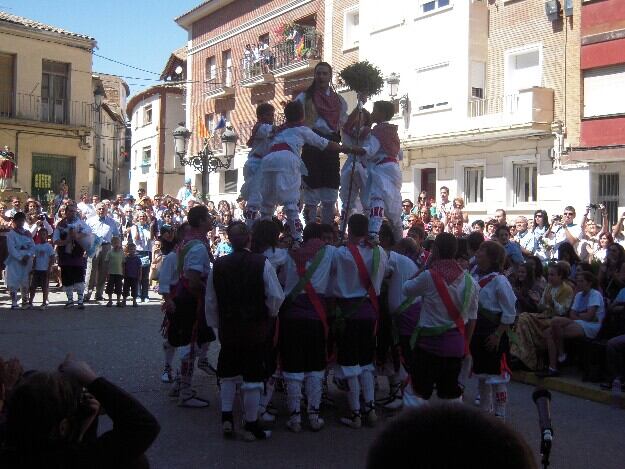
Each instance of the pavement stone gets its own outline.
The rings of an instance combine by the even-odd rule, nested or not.
[[[162,431],[148,454],[153,468],[304,468],[364,468],[367,448],[393,414],[383,412],[378,428],[354,430],[341,426],[336,412],[324,411],[327,427],[319,433],[304,431],[296,436],[285,429],[285,412],[280,416],[271,439],[265,442],[247,443],[240,440],[226,441],[221,437],[219,405],[215,378],[198,370],[195,380],[198,391],[212,401],[208,409],[186,409],[177,407],[167,396],[168,386],[160,383],[160,373],[162,369],[162,340],[159,333],[162,317],[156,296],[138,308],[107,308],[102,305],[88,304],[85,310],[63,309],[63,296],[59,293],[51,294],[52,306],[47,310],[10,310],[7,296],[0,291],[0,357],[18,356],[27,369],[50,369],[56,367],[68,351],[91,364],[96,371],[135,395],[159,420]],[[584,399],[554,392],[552,406],[555,436],[551,467],[577,469],[600,468],[604,469],[621,468],[625,459],[624,433],[625,411]],[[509,385],[510,402],[507,422],[525,437],[538,458],[539,429],[537,415],[530,395],[535,387],[515,382]],[[333,388],[332,394],[341,409],[345,408],[345,397]],[[466,391],[466,402],[473,402],[476,386],[473,382]],[[276,398],[278,408],[285,408],[284,395],[278,394]],[[108,419],[103,417],[101,429],[111,428]],[[212,347],[210,359],[215,360],[217,348]]]

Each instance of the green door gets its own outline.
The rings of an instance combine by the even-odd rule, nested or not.
[[[71,157],[50,155],[33,154],[32,159],[32,175],[31,190],[32,196],[40,201],[45,208],[59,191],[59,188],[64,179],[69,188],[69,197],[75,198],[75,158]]]

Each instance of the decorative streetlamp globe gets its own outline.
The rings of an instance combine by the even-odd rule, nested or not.
[[[175,153],[182,159],[186,153],[186,149],[191,132],[181,123],[173,132]]]
[[[103,87],[99,85],[94,91],[94,100],[96,108],[98,109],[101,107],[103,100],[105,97],[105,91]]]
[[[238,135],[233,131],[232,127],[228,127],[223,133],[221,137],[224,155],[228,160],[234,157],[236,149],[236,145],[238,140]]]
[[[387,82],[389,86],[389,97],[390,95],[392,99],[393,98],[398,95],[398,86],[400,82],[400,77],[394,72],[388,77]]]

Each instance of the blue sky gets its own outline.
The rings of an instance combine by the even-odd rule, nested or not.
[[[104,2],[92,2],[88,0],[0,0],[0,10],[16,15],[25,17],[75,32],[92,36],[97,40],[98,48],[95,53],[139,68],[160,74],[169,56],[170,52],[186,44],[187,33],[172,20],[202,2],[202,0],[108,0]],[[94,56],[94,71],[124,76],[131,89],[131,95],[158,81],[158,76],[131,68]]]

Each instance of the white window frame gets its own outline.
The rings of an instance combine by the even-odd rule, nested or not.
[[[357,15],[359,16],[359,6],[358,5],[345,9],[343,15],[343,43],[342,48],[344,52],[360,48],[359,47],[360,37],[360,17],[357,29],[356,39],[354,41],[353,39],[348,41],[348,37],[347,33],[350,22],[350,17]],[[350,40],[353,36],[353,34],[350,34]]]
[[[153,109],[152,104],[148,104],[143,107],[143,126],[151,125],[153,121]],[[148,118],[149,115],[149,120]]]
[[[211,55],[205,59],[205,82],[208,82],[213,79],[217,78],[217,60],[215,55]]]
[[[535,162],[520,162],[516,163],[513,163],[512,167],[513,173],[512,185],[513,189],[513,205],[516,207],[520,205],[531,204],[536,203],[538,199],[538,164]],[[524,171],[525,168],[530,168],[530,177],[529,181],[530,187],[530,193],[528,196],[528,200],[520,200],[520,195],[517,191],[517,172]],[[536,192],[536,197],[533,199],[533,192]],[[532,182],[535,178],[535,183]]]
[[[141,159],[141,165],[139,166],[147,166],[151,165],[152,161],[152,150],[151,146],[146,146],[142,148]],[[146,153],[149,153],[149,159],[146,159]]]
[[[504,157],[503,162],[503,174],[505,182],[505,193],[504,206],[508,207],[511,206],[517,209],[532,211],[541,208],[539,203],[541,193],[540,189],[541,177],[541,160],[539,154],[518,154]],[[527,164],[536,164],[536,182],[537,186],[536,190],[537,196],[535,201],[527,202],[517,201],[515,190],[515,166]]]
[[[446,0],[418,0],[417,5],[417,11],[416,20],[451,10],[454,6],[454,0],[448,0],[448,5],[439,6],[441,2],[443,2]],[[430,3],[435,3],[434,9],[426,12],[423,10],[423,6]]]
[[[451,96],[447,96],[447,101],[440,103],[442,104],[434,103],[433,107],[421,109],[419,108],[423,105],[429,105],[433,103],[421,103],[421,97],[418,93],[416,99],[415,99],[413,115],[417,115],[430,113],[451,110]],[[424,73],[436,69],[448,68],[446,69],[450,71],[450,61],[419,67],[416,70],[416,80],[417,86],[423,89],[419,84],[419,73]],[[445,89],[449,92],[451,90]]]
[[[511,71],[510,62],[512,57],[528,53],[534,51],[538,51],[539,59],[540,81],[537,86],[542,86],[544,79],[544,62],[543,43],[534,43],[504,51],[504,92],[506,96],[517,94],[519,90],[511,88],[510,83]]]
[[[462,160],[454,162],[457,186],[456,194],[464,199],[465,203],[465,211],[469,211],[473,212],[478,211],[484,211],[486,206],[485,200],[487,196],[487,165],[485,159],[475,159],[473,160]],[[482,189],[482,202],[470,202],[465,193],[465,170],[472,168],[482,168],[483,172]],[[453,193],[450,186],[450,199],[452,199]]]
[[[625,84],[622,83],[625,81],[625,64],[618,64],[583,71],[582,79],[583,87],[583,118],[593,118],[607,116],[621,115],[625,114],[625,97],[622,93],[610,86],[606,83],[602,83],[601,77],[606,77],[610,71],[615,71],[619,72],[619,79],[615,82],[625,90]],[[596,98],[605,98],[598,103],[591,103],[591,111],[587,113],[587,107],[586,102],[590,100],[587,94],[589,87],[586,82],[587,78],[593,78],[599,82],[594,85],[594,94],[598,93],[605,92],[605,96],[593,96]],[[591,77],[586,75],[595,75]],[[602,111],[598,111],[599,107]]]

